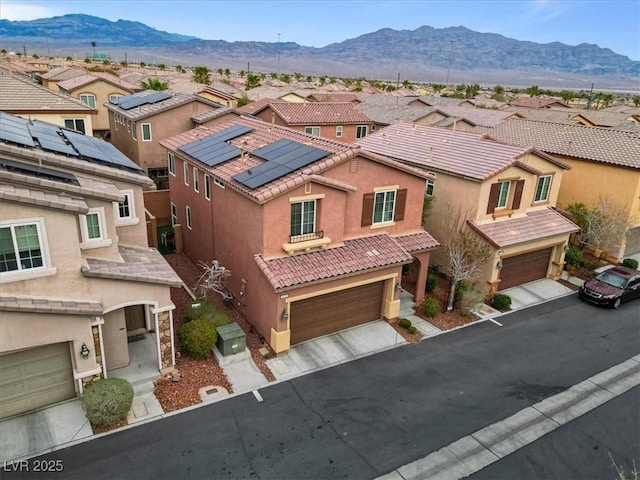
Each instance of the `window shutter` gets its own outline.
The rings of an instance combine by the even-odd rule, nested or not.
[[[518,180],[516,183],[513,202],[512,206],[512,210],[517,210],[520,206],[523,191],[524,181],[525,180]]]
[[[500,183],[495,183],[491,185],[488,204],[487,209],[487,214],[491,214],[494,213],[497,204],[500,188]]]
[[[396,194],[396,199],[394,215],[394,221],[400,221],[404,220],[405,207],[406,203],[407,189],[399,189]]]
[[[363,206],[362,211],[361,226],[363,227],[372,226],[375,194],[373,193],[367,193],[363,195]]]

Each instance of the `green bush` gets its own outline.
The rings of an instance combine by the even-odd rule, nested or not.
[[[440,310],[440,308],[438,300],[434,298],[429,298],[424,301],[423,309],[424,315],[430,318],[433,318],[437,316]]]
[[[230,323],[231,321],[228,315],[225,313],[221,311],[215,311],[212,318],[210,320],[214,327],[218,327]]]
[[[459,303],[468,291],[472,289],[472,285],[466,283],[462,281],[459,281],[455,288],[454,295],[454,306],[458,306]]]
[[[478,305],[483,303],[485,299],[485,295],[481,292],[475,288],[471,288],[465,292],[460,300],[458,305],[461,311],[462,315],[466,317],[472,315],[474,310],[478,307]]]
[[[498,310],[505,310],[511,307],[511,299],[508,295],[502,294],[496,294],[492,300],[491,306]]]
[[[417,328],[415,326],[411,325],[407,328],[408,333],[413,334],[417,332]]]
[[[118,378],[109,378],[96,381],[85,388],[82,397],[82,401],[86,415],[92,425],[99,426],[110,425],[125,419],[131,407],[134,394],[133,387],[127,380]]]
[[[591,271],[595,270],[598,266],[598,264],[596,261],[592,260],[588,260],[584,262],[583,263],[583,267],[588,270]]]
[[[426,281],[426,292],[431,293],[434,291],[437,286],[438,280],[438,276],[435,274],[428,274]]]
[[[399,318],[398,325],[401,327],[407,329],[412,325],[410,320],[405,318],[401,318],[400,320]]]
[[[582,259],[583,255],[583,251],[578,247],[576,245],[570,244],[567,251],[565,255],[565,260],[568,265],[575,266],[579,264]]]
[[[634,269],[638,269],[639,262],[636,259],[632,258],[625,258],[622,263],[623,266]]]
[[[196,300],[187,305],[185,309],[185,321],[188,322],[199,319],[212,319],[216,312],[214,305],[210,302],[206,300],[200,299],[201,300]]]
[[[204,359],[211,355],[217,339],[217,333],[211,321],[204,319],[197,319],[184,324],[180,329],[179,334],[179,340],[182,352],[195,359]]]

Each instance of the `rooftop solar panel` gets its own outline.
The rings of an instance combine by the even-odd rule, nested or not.
[[[68,172],[48,168],[37,165],[5,159],[0,157],[0,166],[9,171],[16,172],[32,176],[69,184],[79,185],[79,183],[74,175]]]
[[[77,153],[72,146],[66,143],[64,138],[61,136],[59,127],[42,122],[34,121],[28,126],[28,128],[32,136],[37,139],[40,145],[43,149],[67,155],[77,155]]]
[[[74,132],[70,130],[64,129],[63,134],[78,152],[82,156],[118,167],[123,167],[131,170],[140,171],[140,167],[109,143],[102,140]]]
[[[264,163],[263,164],[241,173],[234,176],[233,179],[241,183],[250,188],[257,188],[276,179],[284,176],[291,172],[292,170],[285,166],[276,164]]]
[[[236,126],[228,128],[222,131],[202,138],[181,146],[177,148],[209,166],[215,166],[238,156],[242,153],[239,148],[225,142],[254,130],[252,128],[239,125]]]
[[[136,107],[147,104],[151,104],[171,98],[171,95],[165,92],[156,92],[149,94],[136,94],[125,96],[120,98],[118,103],[120,107],[125,110],[129,110]]]
[[[26,146],[34,147],[35,144],[27,126],[28,122],[21,118],[0,111],[0,140]]]

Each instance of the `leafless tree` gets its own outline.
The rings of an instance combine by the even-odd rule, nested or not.
[[[206,298],[209,292],[214,292],[220,294],[224,300],[229,300],[231,295],[228,291],[225,284],[225,279],[231,276],[231,271],[220,265],[218,260],[213,260],[209,263],[199,262],[199,265],[204,271],[197,283],[195,289],[196,295],[200,298]]]
[[[572,220],[580,227],[580,238],[584,245],[596,249],[611,253],[613,249],[622,244],[625,233],[632,225],[628,214],[622,205],[618,204],[608,197],[600,197],[596,207],[590,208],[581,203],[571,204],[567,208]]]

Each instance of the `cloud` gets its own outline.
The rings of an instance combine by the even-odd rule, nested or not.
[[[529,17],[531,21],[540,22],[551,20],[566,14],[571,7],[571,2],[558,0],[531,0],[527,7]]]
[[[0,7],[0,19],[3,19],[13,21],[25,21],[51,17],[59,14],[56,8],[24,2],[9,2],[2,0]]]

